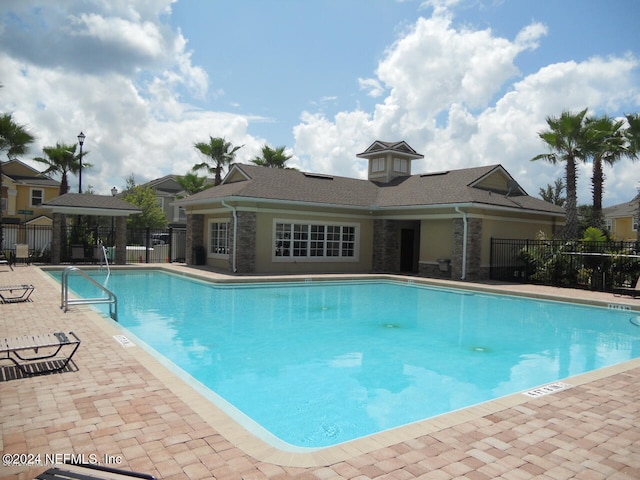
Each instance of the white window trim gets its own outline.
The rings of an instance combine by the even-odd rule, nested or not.
[[[207,245],[206,249],[208,258],[229,259],[231,247],[230,242],[231,238],[229,237],[230,233],[230,219],[208,219],[207,238]],[[212,224],[221,224],[223,223],[227,223],[227,233],[228,237],[227,240],[229,253],[223,254],[217,253],[213,253],[210,251],[211,247],[211,228]]]
[[[40,188],[30,188],[30,192],[29,201],[30,207],[39,208],[41,204],[45,202],[45,193],[44,189]],[[35,191],[39,191],[41,194],[41,203],[39,204],[34,204],[33,201],[33,195]]]
[[[272,262],[281,263],[352,263],[359,262],[360,236],[360,223],[337,222],[333,221],[331,222],[313,221],[293,219],[279,219],[275,218],[272,224],[272,238],[271,242]],[[318,256],[276,256],[274,247],[276,243],[276,226],[280,223],[284,224],[311,225],[350,227],[354,227],[354,252],[353,256],[336,257]],[[326,241],[326,228],[325,230],[325,243]]]
[[[371,172],[374,173],[384,172],[386,167],[386,162],[384,157],[379,157],[377,158],[373,158],[371,162]]]
[[[398,158],[394,158],[393,161],[393,168],[394,172],[403,173],[408,173],[408,162],[410,162],[406,159]]]

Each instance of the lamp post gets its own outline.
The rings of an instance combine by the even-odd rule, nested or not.
[[[79,145],[80,146],[79,157],[79,188],[78,193],[82,193],[82,164],[83,148],[83,144],[86,136],[84,135],[82,131],[81,131],[79,135],[77,136]]]

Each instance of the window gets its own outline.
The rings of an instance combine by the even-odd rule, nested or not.
[[[634,215],[632,224],[632,229],[633,231],[637,231],[638,229],[639,217]]]
[[[38,206],[43,202],[44,198],[44,191],[40,189],[31,189],[31,206]]]
[[[373,158],[371,162],[371,171],[374,172],[380,172],[385,170],[385,159],[383,158]]]
[[[356,260],[357,253],[356,244],[356,225],[333,225],[286,223],[276,222],[275,227],[275,244],[274,257],[279,258],[298,259],[302,258],[322,260],[327,258]]]
[[[406,159],[394,158],[394,171],[402,173],[408,173],[408,160]]]
[[[210,225],[210,239],[209,254],[227,256],[229,253],[229,222],[212,222]]]

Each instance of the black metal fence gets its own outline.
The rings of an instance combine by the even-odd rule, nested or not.
[[[588,289],[603,291],[610,291],[616,286],[635,284],[640,274],[640,242],[605,242],[549,240],[494,239],[491,242],[490,278],[494,280]]]
[[[127,263],[155,263],[184,262],[186,257],[186,228],[173,228],[158,230],[148,229],[127,229],[127,248],[126,259]],[[100,243],[106,247],[107,257],[111,263],[115,258],[115,228],[106,226],[89,226],[81,224],[73,226],[69,226],[63,230],[61,250],[61,262],[82,263],[102,261],[102,250],[97,247]],[[3,244],[4,250],[13,253],[17,244],[28,244],[32,262],[51,263],[52,226],[15,225],[6,223],[3,227],[4,239]]]

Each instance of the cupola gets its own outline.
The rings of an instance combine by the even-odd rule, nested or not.
[[[396,142],[390,142],[376,141],[363,152],[356,155],[359,158],[363,158],[369,160],[368,171],[368,180],[386,183],[397,177],[411,175],[411,161],[424,158],[424,155],[418,153],[404,141]]]

